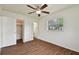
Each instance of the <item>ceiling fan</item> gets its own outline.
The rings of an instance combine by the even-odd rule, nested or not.
[[[43,9],[44,9],[49,5],[45,4],[44,5],[40,7],[41,6],[38,6],[35,8],[29,5],[27,5],[28,7],[34,10],[34,11],[27,13],[30,14],[35,13],[39,16],[38,17],[42,16],[39,14],[43,13],[48,14],[50,13],[47,11],[43,11]]]

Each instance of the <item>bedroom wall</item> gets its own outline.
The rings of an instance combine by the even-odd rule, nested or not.
[[[0,12],[2,9],[0,5],[0,7]]]
[[[33,24],[33,19],[27,18],[28,19],[24,20],[24,40],[22,41],[26,42],[32,40],[33,40],[33,27],[32,22]]]
[[[1,24],[1,16],[0,19],[0,55],[1,53],[1,37],[2,39],[1,31],[2,33]]]
[[[0,18],[0,56],[1,54],[1,16]]]
[[[37,36],[36,37],[42,40],[55,44],[69,49],[79,52],[79,5],[75,6],[74,6],[71,8],[66,9],[56,13],[50,15],[43,18],[39,20],[39,32]],[[52,19],[53,18],[55,17],[63,17],[64,19],[64,26],[63,31],[48,31],[47,26],[47,21]]]

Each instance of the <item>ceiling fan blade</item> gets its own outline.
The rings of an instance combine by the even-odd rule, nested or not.
[[[31,12],[27,13],[30,14],[37,12],[35,11]]]
[[[45,4],[39,9],[41,10],[47,7],[49,5]]]
[[[40,17],[40,14],[38,14],[38,17]]]
[[[51,12],[43,11],[41,12],[44,13],[49,14]]]
[[[26,5],[29,7],[33,9],[34,10],[35,10],[37,9],[29,5]]]

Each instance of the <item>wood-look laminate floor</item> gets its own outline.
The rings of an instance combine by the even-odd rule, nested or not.
[[[66,49],[53,44],[37,39],[33,39],[35,40],[28,42],[24,43],[24,44],[19,41],[17,45],[10,46],[8,47],[2,48],[2,55],[79,55],[79,53]]]

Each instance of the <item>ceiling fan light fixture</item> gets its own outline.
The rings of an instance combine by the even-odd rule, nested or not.
[[[41,14],[41,11],[39,10],[35,12],[37,13],[35,14]]]
[[[35,5],[38,7],[34,8],[33,6],[27,5],[27,7],[28,7],[34,10],[34,11],[27,13],[29,14],[36,13],[38,16],[39,18],[41,15],[41,13],[48,14],[50,13],[47,11],[42,10],[44,9],[49,5],[45,4],[44,5],[40,6],[42,5],[38,6],[40,5]]]

